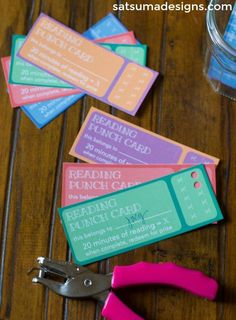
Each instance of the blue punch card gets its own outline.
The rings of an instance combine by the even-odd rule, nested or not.
[[[86,31],[83,34],[85,37],[91,40],[97,39],[101,38],[118,34],[124,33],[128,31],[126,27],[111,13],[109,13],[109,14],[100,20]]]
[[[72,95],[65,97],[49,100],[36,103],[27,105],[21,108],[25,113],[32,121],[38,128],[42,128],[64,111],[81,98],[85,94],[75,94],[77,95]]]
[[[227,72],[217,61],[216,59],[212,57],[208,72],[208,77],[217,80],[226,85],[235,89],[236,87],[236,76],[234,76],[231,72]],[[231,46],[236,49],[236,5],[235,5],[232,12],[226,28],[224,36],[224,40]],[[236,63],[232,62],[227,56],[221,53],[217,53],[227,69],[232,70],[236,70]]]
[[[50,100],[32,104],[27,105],[22,107],[22,109],[26,114],[38,128],[42,128],[77,101],[85,95],[83,94],[79,94],[66,97]],[[83,34],[86,38],[91,39],[97,39],[113,35],[122,33],[127,32],[127,28],[111,13],[106,16],[100,20],[86,31]]]

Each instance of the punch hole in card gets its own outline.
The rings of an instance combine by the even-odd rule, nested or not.
[[[214,222],[223,219],[223,217],[203,165],[198,165],[181,171],[122,190],[59,209],[60,216],[62,221],[64,230],[75,260],[79,264],[83,265],[107,258],[130,250],[184,233]],[[198,172],[197,182],[192,176],[193,171]],[[196,182],[200,183],[200,188],[195,188]]]
[[[181,207],[185,221],[189,226],[193,226],[197,223],[201,223],[209,219],[214,218],[213,211],[214,213],[214,204],[212,200],[208,195],[208,186],[204,180],[204,176],[202,175],[202,171],[196,168],[191,171],[183,173],[180,177],[176,176],[171,179],[172,184],[179,203]],[[215,217],[217,214],[215,211]]]

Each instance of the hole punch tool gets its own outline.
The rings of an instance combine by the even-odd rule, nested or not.
[[[139,285],[164,285],[173,286],[187,291],[195,295],[211,300],[215,299],[218,289],[218,285],[216,281],[199,271],[185,268],[177,265],[171,262],[163,263],[151,263],[141,262],[127,266],[115,266],[112,274],[98,274],[91,271],[85,267],[80,266],[73,263],[56,261],[42,257],[37,258],[39,272],[38,276],[33,278],[31,282],[42,284],[56,293],[67,298],[93,298],[104,304],[102,311],[102,316],[110,320],[144,320],[126,306],[115,294],[113,289]]]

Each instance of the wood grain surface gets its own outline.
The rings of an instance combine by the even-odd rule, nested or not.
[[[236,104],[212,91],[203,74],[203,53],[205,12],[192,12],[188,14],[181,12],[122,12],[116,13],[129,30],[134,30],[138,38],[149,47],[148,66],[161,72],[162,76],[155,84],[137,115],[133,117],[116,110],[90,97],[86,97],[78,102],[42,130],[37,129],[20,109],[11,110],[2,70],[0,74],[0,205],[0,246],[0,294],[1,300],[0,319],[23,320],[59,319],[68,320],[101,320],[100,307],[93,301],[81,301],[64,299],[40,286],[31,285],[31,277],[26,274],[38,256],[46,256],[65,260],[71,257],[57,212],[61,199],[61,171],[63,161],[77,161],[68,152],[90,107],[94,106],[177,141],[220,158],[221,162],[217,170],[217,180],[218,198],[225,217],[224,222],[123,254],[103,262],[89,266],[92,270],[100,272],[111,272],[115,264],[130,264],[143,260],[151,262],[172,261],[187,267],[199,269],[218,279],[221,285],[217,302],[205,301],[180,290],[163,287],[151,287],[122,290],[118,294],[126,303],[147,320],[232,320],[236,319],[236,165]],[[42,11],[81,33],[112,10],[112,6],[117,1],[109,0],[0,0],[1,15],[0,22],[0,53],[1,57],[10,55],[12,34],[26,34],[41,11]],[[132,0],[132,3],[142,3],[142,0]],[[148,3],[157,3],[149,0]]]

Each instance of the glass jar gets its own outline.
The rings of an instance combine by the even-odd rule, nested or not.
[[[204,72],[212,87],[215,91],[236,101],[236,6],[235,1],[227,1],[211,0],[209,4],[211,6],[211,10],[208,9],[206,17],[207,35],[207,40],[205,53]],[[221,6],[226,4],[231,5],[227,7],[228,8]]]

